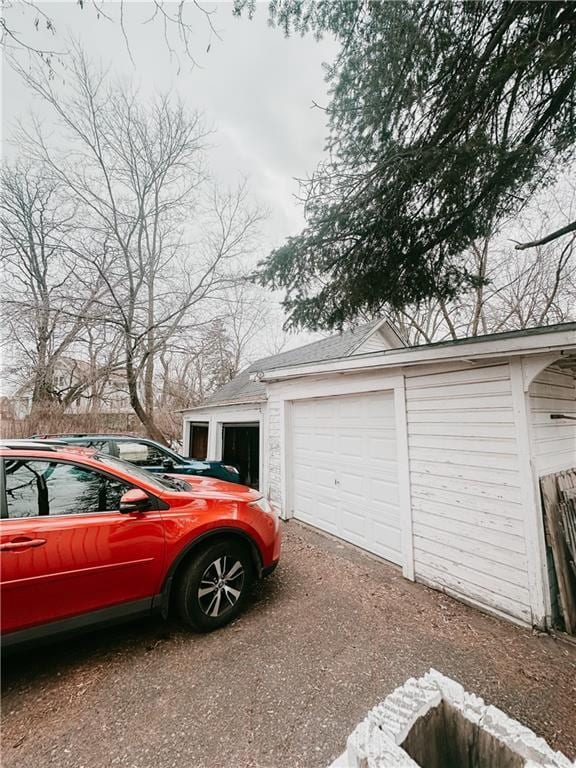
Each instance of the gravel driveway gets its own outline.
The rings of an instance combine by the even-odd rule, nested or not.
[[[4,661],[3,690],[2,766],[97,768],[105,766],[208,768],[313,768],[326,766],[344,747],[346,737],[371,707],[409,676],[418,676],[433,666],[526,724],[574,760],[576,756],[576,646],[528,631],[482,614],[432,590],[403,580],[398,570],[292,522],[285,526],[284,558],[275,574],[256,588],[254,605],[235,624],[208,636],[196,636],[156,620],[143,621],[12,656]]]

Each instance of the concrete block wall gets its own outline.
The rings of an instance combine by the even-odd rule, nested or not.
[[[460,684],[432,669],[420,679],[411,678],[402,686],[394,690],[384,701],[377,705],[357,727],[348,739],[346,750],[329,768],[418,768],[418,764],[401,747],[417,721],[443,702],[455,709],[468,721],[496,739],[522,761],[525,768],[576,768],[576,764],[560,753],[553,751],[545,741],[528,728],[517,722],[495,707],[488,705],[479,697],[465,691]]]

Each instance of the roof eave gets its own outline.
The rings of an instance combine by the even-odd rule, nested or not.
[[[356,372],[373,369],[424,364],[434,362],[464,359],[477,359],[555,351],[560,351],[564,349],[576,350],[576,330],[571,326],[566,329],[558,329],[545,333],[520,335],[504,339],[477,339],[446,346],[428,345],[387,351],[360,357],[349,357],[306,365],[275,369],[264,373],[263,381],[268,382],[284,380],[306,376],[337,372]]]
[[[174,411],[176,413],[185,413],[222,407],[230,406],[253,405],[263,403],[267,401],[267,396],[262,396],[257,398],[243,399],[212,402],[199,405]]]

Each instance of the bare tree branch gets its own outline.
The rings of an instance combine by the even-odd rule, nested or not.
[[[538,246],[545,245],[565,235],[576,231],[576,220],[539,239],[524,243],[518,243],[514,246],[516,250],[522,250]]]

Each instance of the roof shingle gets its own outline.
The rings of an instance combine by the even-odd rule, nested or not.
[[[345,357],[358,346],[358,345],[381,320],[375,320],[369,323],[355,328],[279,354],[258,360],[205,400],[200,407],[228,403],[264,400],[266,395],[265,385],[261,382],[250,378],[257,372],[295,365],[300,365]]]

